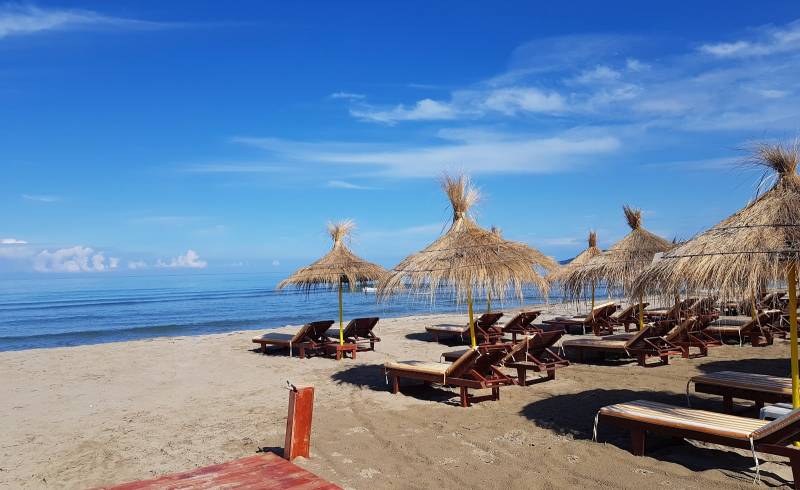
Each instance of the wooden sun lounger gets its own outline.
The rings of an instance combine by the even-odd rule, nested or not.
[[[700,298],[694,297],[689,297],[682,300],[677,304],[675,304],[669,308],[659,308],[647,310],[644,311],[645,318],[652,321],[670,319],[677,319],[679,314],[685,317],[684,313],[690,305],[696,302]]]
[[[542,310],[533,310],[529,311],[524,311],[519,313],[513,317],[509,321],[502,325],[495,325],[493,328],[503,334],[511,334],[512,338],[512,343],[517,341],[516,340],[517,335],[531,335],[534,333],[541,332],[541,329],[531,324],[542,312]]]
[[[446,386],[456,386],[460,388],[460,403],[462,407],[469,407],[473,401],[489,399],[495,400],[499,399],[501,386],[510,385],[514,383],[513,379],[503,373],[497,365],[506,352],[500,349],[492,350],[483,354],[476,349],[468,349],[461,357],[451,364],[414,361],[388,362],[383,367],[387,379],[391,384],[391,391],[395,394],[399,392],[399,379],[404,378],[439,384]],[[491,395],[477,397],[469,394],[469,389],[491,389]]]
[[[375,343],[381,340],[373,331],[379,320],[379,317],[369,317],[365,318],[357,318],[350,320],[343,330],[343,337],[345,342],[355,344],[359,347],[364,346],[363,350],[375,350]],[[339,329],[331,329],[326,334],[333,339],[339,339]]]
[[[297,349],[301,358],[306,357],[307,352],[321,348],[328,339],[325,333],[333,324],[333,320],[320,321],[308,323],[302,326],[293,334],[279,333],[269,332],[257,337],[252,338],[252,342],[261,345],[261,351],[266,354],[268,346],[284,348],[288,348],[290,357],[293,355],[293,349]]]
[[[684,358],[689,358],[691,348],[698,348],[700,356],[708,356],[708,347],[715,346],[721,346],[722,342],[714,338],[703,331],[704,327],[711,321],[711,317],[697,316],[691,316],[671,328],[664,337],[669,342],[676,345],[682,349]]]
[[[683,350],[660,336],[654,335],[653,326],[648,326],[629,337],[625,336],[618,336],[599,338],[585,338],[562,341],[562,349],[570,357],[576,355],[578,362],[585,362],[585,353],[592,353],[603,356],[610,355],[635,358],[640,366],[646,366],[649,358],[656,357],[660,358],[662,364],[668,364],[670,355],[683,355]]]
[[[751,373],[728,371],[693,376],[687,383],[686,391],[688,404],[690,384],[694,384],[695,392],[711,394],[722,396],[725,411],[732,412],[734,398],[754,401],[756,409],[760,410],[767,403],[792,402],[791,378],[778,377]]]
[[[638,329],[639,313],[640,306],[638,302],[635,302],[630,304],[626,307],[615,312],[610,315],[610,318],[612,326],[623,326],[625,332],[633,331]],[[641,308],[645,308],[650,304],[646,302],[641,304]],[[598,336],[598,331],[594,333]]]
[[[528,384],[527,379],[527,371],[531,370],[535,372],[544,372],[548,375],[544,380],[554,379],[556,368],[569,366],[569,362],[551,349],[563,335],[563,331],[539,332],[529,336],[522,337],[519,342],[512,344],[495,344],[477,347],[482,352],[488,352],[492,350],[504,350],[504,355],[499,362],[504,367],[517,370],[518,380],[517,384],[524,386]],[[441,357],[444,361],[453,362],[466,353],[467,349],[444,352]]]
[[[523,347],[518,350],[512,349],[501,361],[505,367],[517,370],[518,384],[522,386],[528,385],[527,376],[527,370],[546,373],[545,381],[555,379],[555,373],[558,368],[569,366],[569,362],[551,349],[560,340],[564,333],[563,331],[550,331],[538,333],[522,338],[517,345]]]
[[[497,341],[503,334],[492,328],[503,315],[503,313],[498,312],[496,313],[484,313],[477,319],[474,322],[476,336],[480,343],[491,343]],[[457,336],[463,341],[469,338],[469,323],[464,325],[446,324],[439,324],[426,327],[426,331],[433,336],[434,341],[438,342],[440,337]]]
[[[614,302],[608,302],[596,306],[589,314],[584,316],[564,317],[559,317],[552,319],[543,321],[542,323],[552,328],[560,329],[572,333],[579,329],[584,335],[588,327],[599,336],[598,332],[608,332],[613,333],[613,328],[610,317],[616,310],[617,306]]]
[[[597,441],[597,430],[600,423],[607,423],[629,430],[631,437],[631,453],[641,456],[645,454],[646,434],[650,433],[699,441],[736,448],[751,450],[756,464],[756,479],[760,479],[760,471],[758,465],[757,452],[781,456],[789,458],[794,480],[794,489],[800,489],[800,450],[790,445],[800,436],[800,409],[793,411],[785,417],[774,421],[768,421],[675,406],[651,401],[639,400],[602,407],[596,416],[593,437]]]
[[[781,316],[781,310],[766,310],[761,312],[757,315],[756,319],[750,318],[743,324],[734,324],[738,321],[729,320],[730,317],[721,317],[708,325],[704,330],[705,333],[720,340],[731,339],[739,339],[740,346],[747,338],[753,346],[766,345],[771,345],[773,341],[773,337],[769,325],[779,321]]]

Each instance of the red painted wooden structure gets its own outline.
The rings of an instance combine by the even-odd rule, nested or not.
[[[290,392],[286,431],[285,432],[284,457],[290,461],[299,456],[308,458],[310,454],[310,436],[313,410],[314,388],[312,387],[297,388],[290,384]]]
[[[264,453],[224,463],[161,477],[157,479],[130,483],[109,487],[102,487],[96,490],[164,490],[237,489],[342,490],[339,486],[322,479],[273,453]]]

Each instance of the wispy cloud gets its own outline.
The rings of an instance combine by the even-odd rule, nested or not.
[[[27,241],[14,238],[3,238],[1,239],[0,240],[0,245],[23,245],[28,243]]]
[[[201,269],[206,268],[208,264],[207,261],[201,259],[198,253],[191,249],[189,249],[186,253],[177,257],[173,258],[168,261],[158,260],[155,267],[164,268],[180,268]]]
[[[545,138],[524,134],[487,134],[486,138],[473,141],[446,141],[441,144],[433,144],[410,147],[400,147],[388,144],[379,149],[372,146],[366,148],[356,144],[349,146],[345,143],[318,143],[294,142],[285,140],[248,138],[246,143],[278,153],[278,158],[310,163],[324,163],[357,167],[368,174],[396,177],[425,177],[438,176],[444,171],[466,171],[472,173],[550,173],[564,171],[586,163],[587,159],[614,152],[621,146],[619,140],[613,136],[584,134],[577,132]]]
[[[147,268],[148,266],[146,262],[142,260],[131,260],[133,261],[128,261],[127,265],[128,269],[133,270],[137,270]]]
[[[704,44],[700,46],[699,51],[719,58],[742,57],[764,56],[800,50],[800,20],[796,20],[784,26],[777,27],[773,26],[765,26],[756,30],[754,36],[739,40]]]
[[[0,39],[7,37],[21,35],[27,35],[49,31],[64,30],[72,30],[94,28],[136,29],[153,29],[167,26],[167,24],[142,20],[110,16],[88,10],[52,8],[41,8],[29,4],[7,3],[0,6]]]
[[[363,94],[353,93],[340,91],[332,93],[329,97],[333,99],[359,100],[364,99],[366,96]]]
[[[358,190],[372,190],[373,188],[371,187],[360,185],[345,181],[339,180],[331,180],[327,182],[326,187],[333,188],[341,189]]]
[[[60,201],[60,197],[53,195],[40,195],[22,194],[22,198],[26,200],[31,201],[45,203],[51,203],[55,202]]]
[[[508,71],[451,91],[449,95],[438,99],[427,98],[382,106],[369,104],[363,100],[353,101],[348,111],[360,121],[393,125],[418,121],[445,121],[529,124],[538,128],[615,125],[622,123],[647,128],[692,131],[796,130],[796,115],[800,110],[800,80],[796,75],[800,70],[800,19],[781,26],[765,26],[753,29],[737,40],[690,45],[674,55],[651,59],[638,56],[637,46],[654,39],[636,42],[621,36],[602,35],[565,36],[535,41],[522,46],[515,51]]]

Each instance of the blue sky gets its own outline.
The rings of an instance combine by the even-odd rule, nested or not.
[[[524,241],[562,260],[582,249],[589,228],[597,229],[602,247],[627,234],[621,204],[643,207],[646,227],[669,238],[688,238],[743,206],[755,193],[756,174],[737,165],[744,148],[754,140],[794,138],[800,131],[800,6],[795,2],[669,2],[406,2],[390,5],[379,2],[96,2],[0,3],[0,271],[41,272],[180,269],[285,270],[324,253],[330,245],[324,231],[326,221],[353,218],[359,226],[352,247],[361,255],[389,266],[435,239],[450,217],[436,178],[444,171],[468,171],[485,196],[474,212],[481,225],[499,225],[507,238]]]

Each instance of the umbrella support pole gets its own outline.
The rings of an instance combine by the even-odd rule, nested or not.
[[[644,329],[644,315],[643,300],[643,296],[641,293],[639,296],[639,329],[642,330]]]
[[[491,313],[492,312],[491,299],[491,291],[487,291],[487,313]]]
[[[339,335],[340,345],[344,345],[343,332],[343,309],[342,286],[342,281],[340,277],[338,291],[339,313]]]
[[[470,333],[471,345],[474,349],[477,346],[475,330],[473,309],[472,290],[470,286],[467,292],[468,311],[469,321],[469,327]]]
[[[595,307],[595,285],[594,280],[591,285],[591,311],[593,311]]]
[[[800,407],[800,395],[799,376],[800,366],[798,366],[798,354],[797,293],[796,289],[797,283],[797,266],[795,262],[789,263],[788,278],[789,308],[790,330],[791,368],[792,382],[792,404],[795,409]]]

